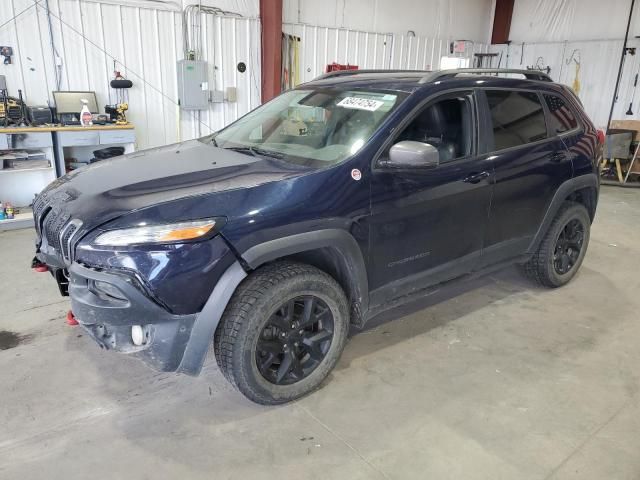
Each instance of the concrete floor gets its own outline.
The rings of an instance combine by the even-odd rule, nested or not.
[[[33,233],[28,230],[0,233],[1,307],[0,329],[21,335],[13,348],[0,349],[0,479],[172,478],[243,479],[291,478],[320,479],[640,479],[640,191],[605,187],[583,269],[569,286],[554,291],[533,287],[511,270],[435,295],[393,313],[350,341],[339,365],[320,391],[295,403],[277,408],[260,407],[247,401],[224,381],[211,360],[199,378],[154,373],[136,360],[100,350],[79,330],[63,323],[69,300],[60,297],[50,276],[29,271]]]

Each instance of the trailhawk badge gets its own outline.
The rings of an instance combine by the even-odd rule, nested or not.
[[[359,181],[360,180],[362,175],[360,170],[358,169],[352,169],[351,174],[352,178],[357,181]]]

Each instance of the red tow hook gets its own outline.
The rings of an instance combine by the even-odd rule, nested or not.
[[[41,262],[36,258],[38,257],[34,257],[32,260],[31,265],[32,269],[33,269],[37,272],[47,272],[48,268],[46,264]]]
[[[66,323],[71,326],[75,326],[78,325],[78,322],[75,317],[72,311],[70,309],[67,313],[66,318]]]

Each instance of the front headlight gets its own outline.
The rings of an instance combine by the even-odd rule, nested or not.
[[[216,219],[202,219],[204,220],[189,221],[169,224],[155,225],[141,225],[136,227],[109,231],[101,234],[94,240],[94,244],[102,246],[125,246],[137,244],[158,243],[166,243],[196,239],[207,235],[216,225]]]

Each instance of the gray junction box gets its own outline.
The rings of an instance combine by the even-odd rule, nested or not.
[[[180,108],[187,110],[204,110],[208,109],[209,95],[209,88],[207,78],[207,63],[203,61],[191,60],[180,60],[177,62],[178,84],[178,97]]]

